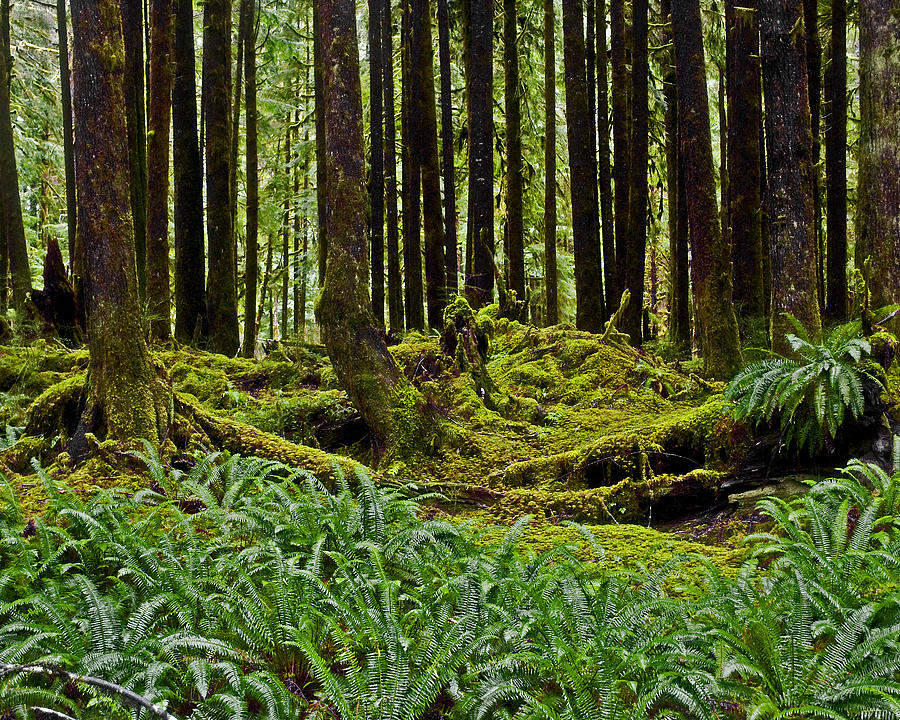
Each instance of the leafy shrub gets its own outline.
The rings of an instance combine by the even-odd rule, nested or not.
[[[726,389],[725,399],[734,403],[733,412],[736,419],[746,419],[756,425],[778,419],[782,431],[781,442],[787,448],[795,446],[798,451],[807,450],[810,456],[821,450],[834,439],[847,417],[858,418],[865,409],[864,380],[881,383],[861,367],[859,361],[871,352],[870,344],[860,336],[859,322],[837,326],[820,345],[811,341],[803,329],[795,320],[796,334],[785,335],[796,357],[776,356],[750,364],[738,373]]]

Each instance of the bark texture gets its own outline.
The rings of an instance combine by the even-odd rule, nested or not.
[[[396,169],[396,134],[393,59],[393,23],[391,13],[390,0],[382,0],[384,19],[382,42],[385,131],[384,135],[385,153],[385,197],[388,286],[388,317],[390,330],[396,333],[402,332],[404,328],[404,310],[399,241],[397,178]]]
[[[598,173],[604,284],[606,314],[611,314],[618,306],[619,298],[615,292],[617,287],[615,237],[615,220],[613,214],[613,194],[611,180],[611,163],[609,128],[609,98],[607,77],[608,73],[606,7],[606,0],[597,0],[596,4],[597,82]]]
[[[616,273],[615,298],[619,297],[625,283],[625,265],[628,228],[629,198],[629,137],[628,76],[626,61],[626,45],[625,0],[610,0],[611,54],[611,74],[613,141],[613,175],[615,186],[615,227],[616,249]]]
[[[544,72],[545,114],[544,138],[545,172],[544,203],[545,287],[546,300],[545,321],[548,326],[558,324],[558,289],[556,243],[557,217],[556,192],[556,70],[555,47],[555,17],[553,0],[544,0]]]
[[[444,207],[446,278],[448,298],[458,293],[458,264],[455,171],[454,137],[451,74],[449,13],[448,0],[438,0],[438,22],[441,98],[441,136]]]
[[[525,299],[524,232],[523,209],[523,183],[521,105],[519,93],[520,72],[519,67],[517,0],[503,0],[504,86],[504,102],[506,126],[506,185],[505,189],[508,289],[514,291],[520,301]]]
[[[565,71],[567,128],[572,192],[571,196],[575,270],[576,308],[576,326],[581,330],[599,333],[602,329],[602,302],[601,257],[599,244],[597,194],[590,189],[596,186],[595,162],[590,153],[590,126],[588,110],[583,6],[580,0],[563,0],[564,63]]]
[[[829,63],[826,73],[826,99],[825,122],[827,248],[825,316],[832,320],[844,320],[848,314],[847,277],[847,39],[847,11],[846,0],[831,0],[831,39]]]
[[[213,352],[234,356],[239,346],[237,303],[235,281],[234,239],[231,210],[230,166],[231,128],[231,0],[207,0],[204,6],[204,35],[203,82],[205,115],[208,259],[207,306],[210,348]]]
[[[126,120],[123,108],[124,48],[117,0],[72,0],[72,9],[76,137],[75,148],[80,245],[83,250],[84,287],[90,352],[89,378],[84,413],[69,448],[75,458],[82,457],[87,451],[86,432],[91,432],[101,438],[131,439],[144,438],[158,444],[167,432],[171,416],[171,395],[155,375],[141,330],[138,291],[135,270],[134,232],[130,209]]]
[[[691,230],[692,276],[697,308],[697,321],[701,331],[704,368],[712,377],[725,378],[732,376],[742,363],[737,323],[732,303],[730,252],[721,232],[717,208],[708,101],[705,77],[705,65],[699,4],[698,0],[675,0],[671,3],[675,44],[679,133],[683,159],[688,214]]]
[[[168,213],[169,201],[169,150],[173,77],[173,49],[172,0],[150,0],[149,93],[147,215],[146,286],[151,336],[159,340],[167,340],[171,335],[169,269]]]
[[[813,154],[808,91],[805,42],[803,32],[802,5],[800,0],[759,0],[759,13],[763,78],[766,107],[765,125],[767,152],[767,178],[771,248],[772,300],[771,338],[776,350],[787,352],[785,334],[793,329],[784,316],[786,312],[795,316],[815,338],[822,331],[819,311],[816,253]]]
[[[369,76],[370,120],[370,172],[369,187],[370,219],[369,231],[371,254],[371,280],[373,311],[377,322],[384,326],[385,286],[384,247],[384,207],[385,199],[384,176],[383,109],[383,74],[382,35],[384,23],[384,0],[368,0],[369,18],[368,38],[370,71]]]
[[[257,101],[255,7],[253,0],[243,0],[241,9],[247,16],[248,29],[244,54],[245,67],[246,147],[246,222],[245,291],[243,354],[246,357],[253,357],[256,344],[256,313],[258,270],[259,171],[258,166],[258,114]]]
[[[756,0],[747,0],[738,6],[735,0],[726,0],[726,19],[729,47],[727,66],[728,103],[727,154],[728,178],[728,212],[731,230],[733,289],[735,309],[746,337],[751,338],[762,329],[765,312],[764,290],[762,276],[763,253],[761,215],[760,155],[758,125],[761,120],[761,87]]]
[[[77,217],[75,183],[72,106],[69,59],[67,14],[65,0],[57,0],[57,23],[61,97],[63,128],[63,144],[65,175],[67,221],[67,250],[70,272],[72,267],[75,253],[75,238]]]
[[[182,342],[189,343],[206,334],[205,271],[205,255],[202,182],[203,174],[198,135],[192,0],[176,0],[175,45],[175,73],[172,97],[173,131],[174,249],[175,338]]]
[[[900,12],[894,0],[861,0],[860,5],[860,134],[856,263],[858,269],[870,262],[868,285],[873,309],[900,302]],[[896,330],[900,324],[894,320],[891,329]]]

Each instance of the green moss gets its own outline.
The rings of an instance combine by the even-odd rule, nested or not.
[[[34,400],[26,412],[26,432],[31,435],[43,435],[49,437],[73,431],[79,416],[86,384],[86,374],[79,373],[50,387]]]
[[[29,473],[32,459],[40,459],[49,447],[49,442],[42,437],[24,436],[11,446],[0,453],[0,470],[6,474],[14,473],[16,474]]]

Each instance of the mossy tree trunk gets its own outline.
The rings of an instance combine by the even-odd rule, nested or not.
[[[556,181],[556,64],[555,41],[555,13],[553,0],[544,0],[544,89],[545,111],[544,140],[545,173],[544,196],[544,219],[545,285],[546,302],[545,321],[546,325],[555,325],[559,322],[556,240],[557,222]]]
[[[174,242],[175,260],[174,286],[175,312],[175,336],[180,342],[189,343],[206,333],[205,272],[205,253],[202,192],[203,174],[198,135],[193,12],[193,0],[175,0],[176,10],[174,51],[175,57],[175,73],[172,94],[173,136]]]
[[[599,196],[605,301],[606,314],[611,314],[617,308],[619,299],[615,292],[617,285],[615,260],[615,228],[613,212],[614,199],[611,181],[609,130],[608,54],[607,37],[607,0],[597,0],[595,21],[596,31],[597,85],[598,170]]]
[[[141,329],[135,259],[133,219],[130,212],[128,148],[123,87],[125,68],[120,10],[116,0],[72,0],[72,8],[76,138],[75,149],[79,227],[90,356],[88,384],[85,407],[70,449],[76,459],[86,453],[85,433],[122,440],[144,438],[158,443],[168,430],[171,417],[171,394],[155,375]]]
[[[733,293],[736,312],[746,336],[763,329],[765,313],[764,292],[762,276],[763,249],[761,219],[759,124],[761,120],[761,86],[759,56],[759,36],[755,0],[739,3],[734,0],[726,0],[726,29],[729,46],[727,62],[728,103],[727,150],[728,182],[728,212],[731,230],[731,252],[733,272]]]
[[[239,340],[235,272],[234,238],[231,209],[231,97],[231,0],[207,0],[204,6],[204,30],[203,83],[205,115],[208,261],[207,304],[210,348],[215,352],[233,356],[239,348]]]
[[[69,59],[67,14],[65,0],[57,0],[57,24],[60,77],[64,164],[65,170],[67,221],[67,247],[70,270],[75,253],[76,207],[72,110]]]
[[[255,3],[251,0],[242,0],[241,11],[247,15],[247,32],[244,56],[245,63],[246,105],[246,233],[244,335],[242,348],[244,357],[253,357],[256,344],[256,309],[258,274],[258,227],[259,205],[258,128],[256,59]]]
[[[291,280],[290,253],[291,223],[291,203],[289,194],[285,192],[282,208],[282,218],[281,231],[282,237],[281,268],[282,272],[281,281],[281,300],[280,335],[282,339],[287,338],[289,325],[289,292]],[[293,158],[292,153],[292,128],[289,121],[285,128],[284,172],[289,173]]]
[[[370,212],[371,281],[373,310],[377,323],[384,325],[385,290],[384,239],[384,206],[385,202],[383,128],[383,76],[382,35],[384,23],[383,0],[368,0],[369,16],[369,54],[370,70],[369,74],[370,122],[370,163],[371,171],[369,184]]]
[[[24,313],[32,288],[30,270],[23,220],[12,126],[10,99],[11,55],[8,32],[10,9],[9,0],[3,0],[0,4],[0,26],[4,27],[0,35],[0,192],[4,209],[2,216],[6,241],[9,272],[12,285],[12,295],[13,307]]]
[[[863,0],[860,4],[860,133],[856,264],[860,269],[868,258],[871,262],[868,286],[873,308],[900,303],[900,11],[895,0]],[[900,323],[894,321],[892,328],[900,327]]]
[[[122,27],[125,50],[125,68],[124,87],[125,109],[128,137],[128,149],[130,180],[130,204],[133,218],[138,285],[141,300],[145,299],[146,279],[146,244],[148,180],[147,175],[147,144],[144,77],[145,73],[143,4],[141,0],[121,0]]]
[[[819,12],[819,0],[803,0],[804,27],[807,63],[810,116],[810,125],[812,141],[813,193],[815,245],[816,253],[816,277],[820,308],[824,301],[824,248],[822,242],[820,184],[819,178],[820,172],[819,167],[821,150],[820,129],[820,121],[822,86],[821,77],[821,58],[822,52],[818,26]]]
[[[469,215],[471,263],[471,273],[467,272],[466,293],[473,307],[477,308],[492,302],[494,286],[494,250],[493,121],[493,4],[482,0],[465,0],[468,13],[468,31],[466,53],[469,139],[468,148],[470,210]]]
[[[455,170],[453,114],[451,77],[450,36],[448,0],[437,0],[441,97],[441,134],[442,168],[444,197],[445,254],[448,300],[458,293],[458,252],[457,248]]]
[[[825,316],[832,320],[843,320],[848,316],[847,247],[847,0],[831,0],[831,41],[828,66],[825,77],[826,121],[825,137],[827,245]]]
[[[159,340],[168,340],[171,335],[169,271],[168,213],[169,187],[169,149],[173,76],[173,51],[172,0],[150,0],[149,95],[147,216],[146,251],[146,284],[151,336]]]
[[[778,351],[788,352],[785,334],[793,329],[785,317],[785,312],[794,315],[814,337],[821,333],[821,320],[819,311],[816,248],[813,155],[804,32],[801,0],[759,0],[759,16],[764,90],[766,107],[765,122],[767,150],[767,176],[772,266],[771,334],[773,345]]]
[[[697,321],[701,329],[704,366],[709,375],[720,378],[731,377],[741,365],[741,355],[737,323],[732,304],[730,250],[721,232],[717,207],[709,116],[709,104],[705,76],[705,66],[699,0],[675,0],[671,3],[675,45],[680,147],[683,157],[688,216],[691,229],[693,283],[697,300]]]
[[[629,138],[628,73],[626,61],[626,37],[625,0],[610,0],[611,99],[613,134],[613,173],[615,188],[616,282],[614,296],[617,300],[625,286],[625,267],[629,204]]]
[[[382,45],[384,108],[384,140],[386,241],[388,286],[388,318],[390,330],[396,333],[402,332],[404,328],[404,307],[400,261],[396,159],[396,130],[394,88],[393,47],[393,25],[390,0],[379,0],[382,2],[383,24]]]
[[[316,8],[319,0],[312,0],[313,15],[314,106],[316,141],[315,151],[316,161],[317,237],[317,247],[318,283],[321,288],[325,279],[327,259],[327,239],[325,198],[326,178],[326,139],[324,97],[324,74],[318,13]],[[391,0],[383,0],[389,4]]]
[[[441,329],[444,309],[447,303],[445,250],[440,187],[440,167],[438,149],[433,47],[430,0],[412,0],[410,28],[412,99],[413,126],[415,130],[413,145],[421,175],[422,211],[424,234],[425,287],[428,326]]]
[[[367,247],[365,178],[362,130],[362,108],[354,0],[319,0],[317,6],[323,58],[325,98],[327,180],[326,199],[327,232],[329,240],[326,278],[316,309],[324,341],[337,376],[381,447],[409,442],[421,428],[425,415],[417,405],[418,394],[401,374],[376,327],[368,289],[369,264]]]
[[[643,320],[646,249],[647,242],[649,105],[648,94],[649,73],[648,54],[648,21],[649,5],[647,0],[633,0],[632,37],[631,112],[630,158],[629,162],[630,178],[628,213],[628,236],[626,240],[625,285],[632,297],[624,316],[621,329],[630,336],[632,344],[636,346],[641,345]]]
[[[517,0],[503,0],[504,98],[506,129],[506,237],[508,277],[508,289],[514,291],[520,301],[525,299],[525,285],[522,152],[521,105],[519,94],[519,61]]]
[[[599,333],[602,329],[602,291],[601,256],[599,244],[599,216],[596,191],[590,190],[597,186],[596,163],[590,152],[590,116],[588,107],[584,23],[584,12],[581,0],[563,0],[563,36],[566,100],[566,113],[571,182],[572,223],[574,248],[576,302],[576,324],[579,330]]]

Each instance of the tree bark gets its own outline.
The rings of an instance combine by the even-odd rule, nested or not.
[[[258,270],[258,225],[259,203],[258,148],[258,123],[256,61],[256,35],[255,4],[254,0],[242,0],[241,11],[247,15],[247,25],[246,44],[244,53],[245,69],[246,155],[246,235],[244,328],[243,351],[244,357],[253,357],[256,344],[256,313]]]
[[[826,291],[825,316],[834,321],[845,320],[848,315],[847,280],[847,53],[847,11],[846,0],[831,0],[831,43],[829,65],[826,74],[826,128],[825,132],[827,245]]]
[[[468,220],[471,234],[472,263],[471,274],[466,281],[466,292],[474,309],[489,303],[493,300],[494,278],[493,150],[493,5],[482,0],[466,0],[469,20],[468,45],[466,49],[468,74],[469,176],[470,211]]]
[[[450,56],[450,36],[448,0],[438,0],[438,22],[441,99],[441,133],[442,167],[444,198],[445,248],[448,299],[452,296],[458,294],[458,253],[457,246],[455,168],[453,117]]]
[[[240,123],[243,89],[244,55],[247,31],[247,19],[243,9],[244,0],[238,0],[238,29],[236,46],[237,54],[234,70],[232,86],[233,98],[231,106],[230,165],[230,204],[233,232],[237,236],[237,216],[238,176],[237,169],[239,157],[240,139]],[[235,239],[235,248],[238,243]]]
[[[369,71],[370,127],[370,163],[371,171],[369,185],[370,211],[371,282],[373,309],[376,321],[384,326],[385,287],[384,246],[384,211],[385,197],[384,174],[383,111],[383,77],[382,36],[384,21],[383,0],[368,0],[369,20],[368,39],[370,67]]]
[[[423,430],[426,415],[418,406],[418,395],[401,374],[376,327],[369,296],[362,127],[362,110],[354,2],[350,0],[319,0],[318,7],[323,56],[327,136],[327,229],[329,241],[326,279],[316,310],[324,341],[337,376],[374,435],[378,448],[389,442],[395,451],[402,454],[406,443]],[[415,442],[421,443],[424,436],[417,436]]]
[[[301,230],[300,211],[300,134],[301,120],[299,106],[295,109],[294,116],[298,147],[298,156],[291,171],[292,183],[292,196],[291,209],[293,228],[293,262],[293,328],[295,333],[301,341],[305,339],[305,335],[300,335],[301,329],[305,324],[305,317],[301,319],[301,315],[305,315],[305,296],[302,306],[300,300],[301,290],[303,286],[304,270],[304,256],[301,256],[300,243]],[[300,94],[300,86],[298,82],[298,97]],[[308,138],[303,138],[305,143]]]
[[[584,15],[581,0],[563,0],[564,59],[566,94],[566,110],[571,182],[572,221],[574,246],[576,302],[576,326],[581,330],[599,333],[602,329],[602,311],[601,255],[599,246],[597,194],[590,189],[596,186],[595,162],[590,154],[590,128],[587,97],[587,83],[585,58]]]
[[[734,305],[746,338],[761,342],[756,334],[764,331],[765,306],[762,274],[763,254],[761,215],[760,153],[758,128],[761,120],[761,87],[759,57],[759,36],[755,0],[749,0],[738,7],[735,0],[726,0],[726,21],[729,46],[727,75],[728,93],[727,163],[728,167],[728,209],[731,233]]]
[[[146,283],[146,244],[148,180],[147,175],[147,145],[144,78],[144,29],[142,0],[121,0],[121,14],[125,53],[125,70],[124,87],[125,111],[128,135],[128,151],[130,174],[130,203],[133,219],[139,295],[142,301],[145,297]]]
[[[413,151],[413,145],[419,134],[418,116],[413,111],[414,94],[413,89],[411,21],[412,6],[407,4],[402,6],[401,41],[401,137],[403,252],[405,281],[404,294],[407,329],[423,330],[425,325],[423,293],[421,231],[421,168],[419,164],[420,154]]]
[[[610,0],[612,120],[613,128],[613,176],[615,187],[616,283],[614,289],[614,297],[618,298],[625,286],[625,264],[627,256],[627,249],[629,201],[629,156],[628,79],[626,60],[626,32],[624,0]]]
[[[146,257],[147,293],[151,336],[159,341],[171,338],[171,318],[169,274],[168,208],[169,186],[169,151],[173,70],[172,0],[150,0],[150,44],[149,48],[150,74],[148,80],[149,89],[148,162]]]
[[[789,352],[784,334],[793,331],[784,313],[793,314],[806,328],[812,337],[820,336],[821,322],[818,304],[813,163],[805,43],[802,31],[802,6],[800,0],[759,0],[759,11],[763,78],[766,108],[767,177],[772,261],[772,342],[777,351]]]
[[[70,84],[71,80],[69,64],[68,32],[65,0],[57,0],[57,23],[62,115],[63,123],[63,146],[66,190],[67,228],[67,253],[71,272],[75,253],[76,209],[72,108],[71,88]]]
[[[291,282],[290,251],[291,225],[291,203],[289,194],[286,187],[282,208],[282,223],[281,227],[282,239],[281,270],[282,269],[280,335],[282,340],[287,338],[289,325],[289,291]],[[292,128],[289,121],[285,128],[284,165],[284,173],[290,178],[290,168],[293,160],[292,149]]]
[[[519,301],[525,301],[524,227],[523,214],[522,139],[521,118],[521,106],[519,94],[519,62],[517,5],[516,0],[503,0],[504,20],[503,30],[504,44],[504,100],[506,127],[506,191],[505,196],[507,245],[508,289],[514,291]]]
[[[393,25],[390,0],[381,0],[383,4],[383,31],[382,42],[384,106],[385,122],[385,182],[386,234],[388,277],[388,317],[390,330],[395,333],[403,332],[404,326],[404,306],[400,261],[396,159],[396,134],[393,63]]]
[[[231,129],[230,103],[231,81],[231,0],[207,0],[204,6],[204,52],[203,63],[206,135],[207,211],[208,261],[207,304],[210,349],[215,352],[233,356],[239,347],[237,304],[235,281],[234,239],[231,211],[231,175],[230,171]]]
[[[608,71],[606,19],[606,0],[597,0],[596,9],[597,107],[599,204],[600,208],[605,302],[606,314],[611,314],[618,307],[619,297],[614,293],[617,287],[615,237],[615,222],[613,214],[613,194],[611,181],[609,131],[609,96],[607,79]]]
[[[316,187],[317,209],[317,238],[318,284],[322,286],[325,278],[328,249],[325,199],[326,177],[326,134],[324,100],[324,73],[318,12],[317,7],[319,0],[312,0],[313,10],[313,47],[314,69],[314,108],[316,132]],[[388,4],[391,0],[383,0]]]
[[[75,149],[80,246],[83,250],[84,296],[86,304],[90,357],[86,404],[78,428],[70,444],[70,451],[77,460],[87,451],[86,432],[92,432],[100,438],[163,440],[171,419],[171,395],[155,376],[142,334],[135,266],[134,232],[130,210],[127,136],[123,87],[125,69],[120,10],[116,0],[72,0],[72,10],[76,132]]]
[[[818,28],[818,0],[803,0],[804,27],[808,76],[808,85],[812,141],[814,223],[818,296],[824,301],[824,249],[822,241],[820,186],[819,175],[819,166],[821,150],[820,133],[821,81],[821,57],[822,51]]]
[[[196,82],[192,0],[176,0],[175,47],[175,73],[172,97],[173,135],[174,229],[175,270],[174,277],[175,303],[175,337],[184,344],[206,335],[205,271],[205,251],[203,217],[203,171],[198,138]]]
[[[441,211],[440,174],[437,135],[436,101],[434,87],[434,66],[430,5],[429,0],[411,0],[411,65],[413,125],[416,129],[413,146],[418,157],[416,163],[421,170],[422,208],[424,235],[426,294],[428,324],[431,328],[443,329],[443,312],[447,302],[446,283],[446,268],[443,221]]]
[[[555,13],[553,0],[544,0],[544,82],[545,104],[544,150],[545,160],[544,213],[544,229],[546,314],[545,321],[546,325],[555,325],[559,322],[558,309],[558,289],[556,243],[557,217],[556,194],[556,70],[555,47]]]
[[[679,134],[683,158],[687,204],[691,232],[693,285],[697,300],[697,321],[701,329],[704,367],[708,375],[720,378],[730,377],[741,365],[741,354],[737,323],[733,308],[729,249],[722,236],[717,209],[704,55],[699,0],[673,0],[672,5],[673,29],[675,44]]]
[[[631,112],[629,213],[626,262],[626,286],[630,293],[631,299],[622,319],[622,330],[630,336],[632,344],[636,346],[641,345],[647,233],[648,187],[648,159],[649,111],[648,88],[649,74],[648,51],[648,0],[633,0]]]
[[[894,0],[863,0],[860,4],[860,127],[856,268],[864,268],[866,261],[870,262],[867,281],[873,309],[900,302],[900,59],[900,15]],[[895,319],[890,328],[896,331],[900,324]]]
[[[20,314],[24,313],[32,287],[27,247],[24,229],[11,117],[10,96],[11,54],[7,32],[5,28],[9,28],[9,0],[3,0],[0,4],[0,24],[5,30],[0,35],[6,35],[0,42],[0,192],[4,210],[2,217],[4,223],[13,305]]]

